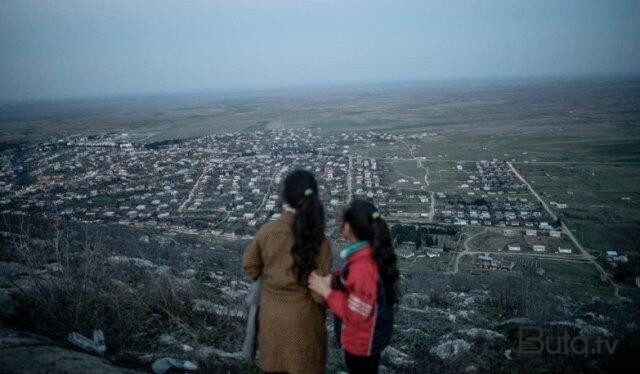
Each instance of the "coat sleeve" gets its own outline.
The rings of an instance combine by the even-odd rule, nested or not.
[[[320,247],[318,260],[316,272],[321,276],[325,276],[329,274],[331,269],[332,261],[332,254],[330,242],[325,236],[325,239],[322,243]],[[311,291],[311,295],[314,300],[319,303],[325,302],[324,301],[323,297],[315,292],[316,291]]]
[[[253,241],[244,252],[242,265],[245,272],[250,278],[255,280],[262,273],[263,263],[261,251],[259,243],[259,235],[256,236]]]
[[[351,268],[345,286],[346,291],[336,289],[332,289],[327,298],[327,304],[331,311],[348,324],[352,324],[356,325],[364,322],[372,316],[375,306],[377,291],[376,287],[375,274],[370,274],[364,269]]]

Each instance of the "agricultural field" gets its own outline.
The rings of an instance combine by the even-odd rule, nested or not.
[[[547,203],[554,201],[568,204],[565,209],[553,209],[575,233],[585,247],[595,251],[617,250],[628,251],[638,251],[636,238],[640,235],[638,224],[640,220],[640,190],[638,190],[638,178],[640,174],[640,164],[632,164],[621,162],[617,164],[585,164],[519,165],[520,169]]]

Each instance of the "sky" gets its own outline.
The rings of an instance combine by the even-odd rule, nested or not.
[[[10,101],[211,91],[216,92],[296,86],[456,79],[523,78],[605,75],[639,75],[640,68],[640,0],[493,0],[441,1],[419,0],[138,0],[0,0],[0,101]]]

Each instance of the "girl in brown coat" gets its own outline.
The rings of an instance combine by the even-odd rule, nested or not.
[[[267,372],[308,373],[324,373],[326,359],[327,341],[325,319],[325,307],[320,296],[307,288],[307,278],[312,271],[325,275],[329,274],[331,265],[331,253],[330,244],[324,233],[325,224],[323,208],[318,196],[317,183],[312,173],[304,170],[295,170],[286,177],[282,193],[284,204],[282,217],[262,226],[243,256],[243,269],[253,280],[262,275],[263,285],[260,303],[258,342],[260,368]]]

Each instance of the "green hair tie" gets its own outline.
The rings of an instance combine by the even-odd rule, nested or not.
[[[373,212],[371,216],[373,220],[375,220],[379,218],[380,218],[380,213],[376,211],[374,212]]]
[[[308,197],[314,194],[314,191],[310,188],[309,188],[304,191],[304,196],[307,197]]]

